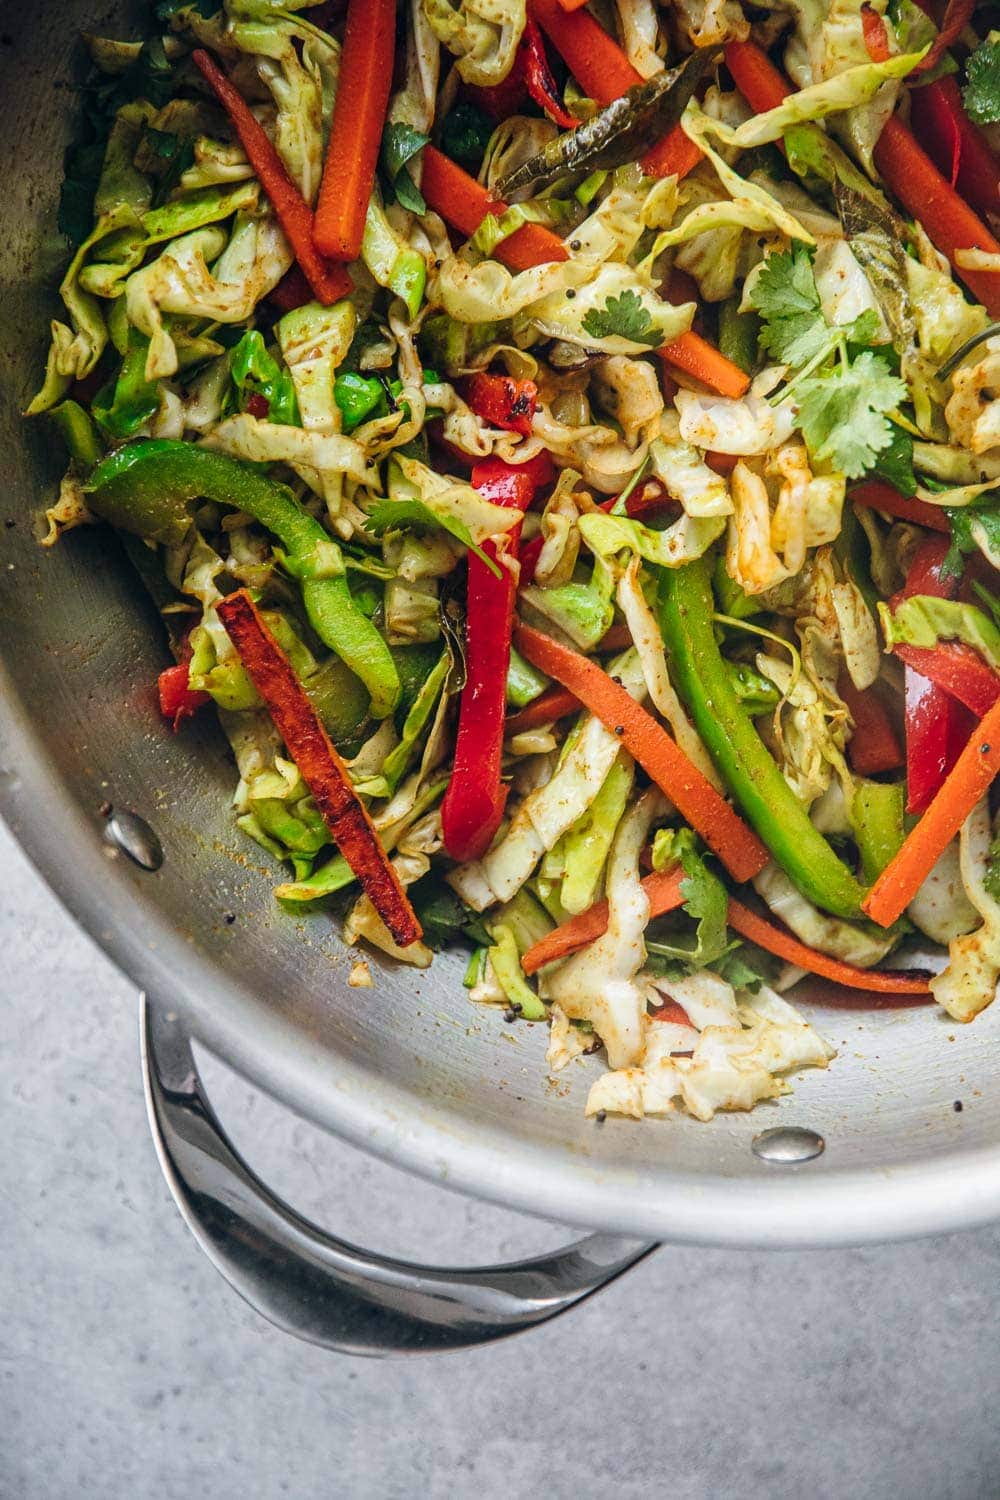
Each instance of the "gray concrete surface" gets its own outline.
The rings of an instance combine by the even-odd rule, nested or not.
[[[4,1500],[190,1500],[274,1500],[280,1496],[368,1500],[507,1500],[513,1496],[691,1500],[896,1500],[982,1500],[1000,1495],[999,1230],[884,1249],[775,1255],[665,1249],[589,1305],[549,1328],[494,1348],[428,1362],[372,1363],[331,1357],[281,1336],[234,1297],[193,1246],[161,1183],[142,1118],[133,989],[78,932],[0,829],[0,1497]],[[556,1231],[417,1183],[305,1127],[216,1065],[209,1072],[221,1113],[254,1164],[309,1215],[384,1248],[442,1259],[504,1257],[554,1242]]]

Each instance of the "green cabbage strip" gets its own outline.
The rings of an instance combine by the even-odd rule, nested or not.
[[[811,902],[843,918],[857,918],[865,891],[815,827],[759,736],[735,690],[714,635],[711,563],[702,557],[682,568],[661,571],[659,601],[662,634],[671,656],[671,675],[704,743],[738,804],[782,868]]]
[[[906,644],[924,648],[934,648],[941,641],[958,641],[976,650],[995,671],[1000,671],[1000,629],[984,612],[975,605],[923,595],[913,595],[900,602],[895,615],[880,601],[879,612],[887,646]]]
[[[189,502],[201,498],[244,512],[277,536],[285,552],[290,569],[301,582],[303,600],[309,620],[320,639],[356,673],[371,694],[371,714],[381,719],[393,710],[401,692],[398,673],[384,638],[354,602],[347,583],[341,550],[316,520],[305,511],[287,487],[265,477],[257,469],[222,454],[179,441],[155,440],[127,445],[99,463],[86,486],[91,508],[114,526],[160,543],[175,544],[182,540],[190,526]]]

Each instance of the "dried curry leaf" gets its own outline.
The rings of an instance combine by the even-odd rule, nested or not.
[[[550,184],[563,175],[611,168],[640,157],[678,122],[695,89],[719,60],[720,53],[702,48],[676,69],[664,71],[629,90],[575,130],[561,134],[494,186],[495,194],[503,200],[522,190]]]

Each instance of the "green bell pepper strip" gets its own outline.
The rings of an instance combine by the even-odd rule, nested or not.
[[[714,599],[711,586],[711,561],[703,557],[675,570],[661,569],[659,596],[660,624],[671,658],[671,676],[694,721],[699,734],[729,788],[754,829],[795,884],[815,904],[843,918],[859,917],[864,889],[815,827],[759,736],[734,687],[714,634]]]
[[[850,808],[849,816],[865,879],[874,882],[902,847],[906,834],[904,815],[905,790],[903,783],[882,783],[869,780],[858,780]]]
[[[719,304],[718,321],[718,342],[720,352],[747,374],[751,374],[757,357],[760,328],[760,319],[755,311],[739,312],[740,297],[735,295]]]
[[[92,473],[86,489],[92,509],[113,525],[160,543],[177,544],[183,539],[191,523],[188,507],[192,500],[205,499],[244,512],[277,536],[295,575],[300,579],[305,610],[318,637],[355,672],[369,690],[372,716],[382,718],[394,709],[400,693],[399,676],[387,643],[351,597],[339,547],[285,486],[266,477],[258,469],[225,455],[180,441],[154,440],[126,445],[102,461]]]
[[[49,410],[48,415],[60,432],[72,460],[88,470],[100,461],[103,451],[103,447],[94,424],[85,409],[72,399],[67,399]]]

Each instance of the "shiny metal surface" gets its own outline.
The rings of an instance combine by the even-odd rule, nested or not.
[[[206,1255],[240,1295],[273,1323],[299,1338],[339,1352],[375,1356],[448,1351],[494,1341],[543,1323],[579,1304],[655,1248],[654,1244],[618,1235],[592,1234],[565,1249],[512,1264],[469,1269],[431,1268],[372,1254],[319,1230],[274,1196],[236,1153],[219,1123],[201,1085],[188,1034],[177,1017],[143,999],[139,1010],[148,1118],[161,1167],[182,1216]]]
[[[61,459],[45,426],[19,417],[42,371],[54,281],[66,252],[54,229],[56,193],[74,105],[69,90],[74,36],[80,27],[129,29],[121,7],[82,0],[39,0],[30,7],[7,7],[0,28],[0,92],[5,104],[0,271],[0,806],[25,847],[77,918],[149,994],[175,1008],[194,1035],[286,1102],[362,1146],[449,1185],[567,1222],[650,1238],[775,1246],[850,1243],[955,1228],[1000,1217],[1000,1006],[963,1029],[928,1010],[863,1012],[810,1004],[810,1014],[840,1053],[830,1069],[794,1080],[794,1095],[745,1116],[722,1117],[708,1127],[676,1116],[662,1122],[586,1121],[581,1110],[597,1060],[574,1064],[555,1086],[546,1082],[542,1028],[504,1025],[495,1013],[474,1010],[459,982],[461,962],[439,961],[427,975],[380,965],[373,991],[347,988],[350,959],[325,915],[290,919],[272,901],[274,870],[232,827],[229,804],[235,774],[226,746],[206,721],[171,735],[157,714],[152,683],[167,659],[161,625],[110,536],[96,529],[76,531],[50,552],[35,544],[36,519],[57,484]],[[101,805],[109,801],[147,818],[163,843],[165,863],[153,874],[107,854]],[[750,1142],[761,1129],[786,1121],[821,1133],[828,1147],[807,1169],[784,1172],[754,1157]]]
[[[105,838],[112,847],[127,855],[139,867],[151,872],[158,870],[163,862],[163,850],[159,839],[146,820],[127,810],[113,810],[108,817],[105,829]]]
[[[780,1126],[766,1130],[755,1136],[751,1142],[753,1153],[760,1159],[777,1165],[809,1162],[821,1155],[825,1149],[825,1140],[816,1131],[794,1126]]]

